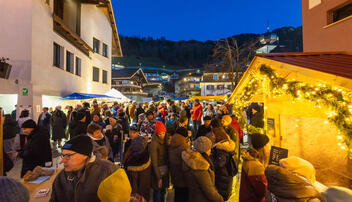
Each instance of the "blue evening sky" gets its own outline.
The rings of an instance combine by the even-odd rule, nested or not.
[[[214,40],[242,33],[265,33],[268,20],[271,30],[285,26],[292,26],[296,27],[302,25],[302,0],[112,0],[118,30],[120,35],[159,38],[163,36],[167,39],[176,41],[181,40],[190,40],[192,39],[204,41],[209,40]]]

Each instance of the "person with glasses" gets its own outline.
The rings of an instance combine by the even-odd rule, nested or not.
[[[61,162],[64,166],[64,170],[59,173],[55,179],[52,188],[51,202],[85,201],[94,202],[99,202],[97,191],[101,182],[113,173],[117,168],[112,162],[98,158],[97,159],[93,153],[93,146],[91,138],[85,135],[81,135],[73,138],[67,142],[62,148],[62,158]]]

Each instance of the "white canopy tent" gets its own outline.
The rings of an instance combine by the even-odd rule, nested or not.
[[[108,92],[104,94],[112,97],[118,100],[125,101],[123,102],[128,101],[130,101],[130,99],[128,98],[119,91],[113,88],[114,89],[112,89]]]

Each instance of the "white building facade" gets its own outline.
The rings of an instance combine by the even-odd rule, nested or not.
[[[209,72],[205,72],[202,77],[202,81],[200,82],[201,94],[203,96],[210,96],[223,95],[227,95],[232,93],[233,88],[230,75],[231,73],[220,72],[216,73]]]
[[[6,102],[6,95],[17,95],[17,115],[22,108],[31,109],[33,119],[37,117],[43,107],[55,107],[50,105],[58,98],[74,92],[103,94],[111,90],[111,56],[122,56],[118,35],[110,1],[105,1],[75,0],[16,0],[2,2],[0,9],[0,23],[5,29],[0,29],[0,57],[10,58],[6,62],[13,66],[8,79],[0,78],[0,106]]]

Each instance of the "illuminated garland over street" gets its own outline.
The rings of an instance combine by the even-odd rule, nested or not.
[[[262,128],[257,128],[247,123],[243,114],[243,109],[249,105],[253,96],[258,93],[260,83],[264,85],[264,78],[269,81],[270,89],[274,96],[274,97],[284,95],[282,94],[291,95],[294,99],[299,100],[304,99],[315,103],[320,109],[322,105],[332,111],[328,114],[328,121],[335,124],[339,132],[337,137],[339,141],[339,145],[343,150],[347,150],[349,158],[352,158],[352,103],[350,102],[351,92],[347,92],[340,88],[335,88],[331,86],[324,84],[313,85],[297,81],[290,81],[277,75],[273,69],[263,64],[260,68],[260,74],[264,76],[263,78],[258,78],[251,74],[250,83],[244,88],[243,93],[238,100],[236,100],[234,105],[236,116],[239,117],[239,121],[242,127],[247,130],[248,133],[258,132],[263,134],[265,132]],[[344,137],[340,136],[341,133]]]

